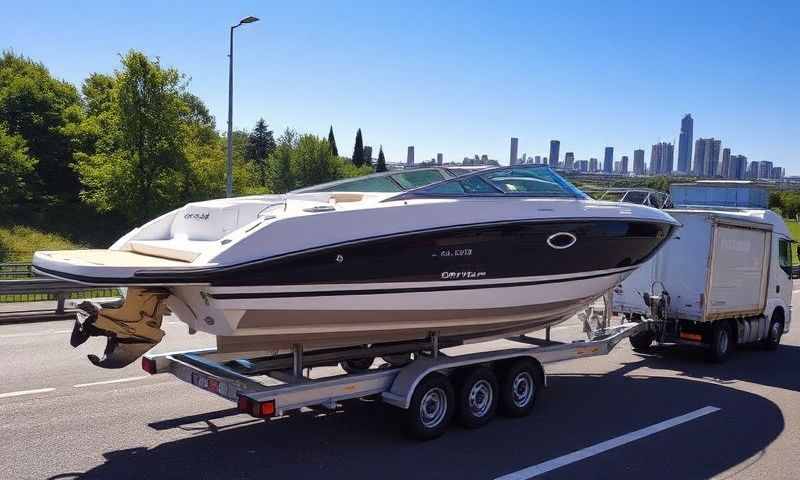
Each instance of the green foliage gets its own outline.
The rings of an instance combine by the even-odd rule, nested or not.
[[[67,112],[80,110],[80,98],[76,88],[71,84],[53,78],[43,64],[7,51],[0,56],[0,121],[10,135],[20,135],[28,147],[28,155],[36,161],[36,176],[28,181],[29,186],[38,195],[55,195],[64,198],[74,198],[79,190],[78,178],[70,166],[72,159],[72,142],[64,127],[68,124]]]
[[[39,250],[63,250],[80,248],[80,246],[59,235],[51,233],[46,233],[29,227],[16,225],[14,226],[0,227],[0,262],[29,261],[31,260],[33,252]]]
[[[371,165],[362,165],[361,167],[357,167],[351,162],[342,158],[335,158],[337,178],[352,178],[375,173]]]
[[[328,182],[338,178],[337,164],[327,141],[309,133],[300,136],[297,146],[294,150],[292,157],[292,171],[297,187],[301,187]]]
[[[328,136],[328,142],[330,146],[332,153],[334,157],[338,157],[339,155],[332,127],[332,125],[331,124]]]
[[[792,219],[797,219],[800,214],[800,192],[792,191],[777,191],[771,193],[769,197],[769,208],[780,212],[784,217]]]
[[[278,145],[270,157],[267,163],[267,186],[272,193],[285,193],[295,188],[295,179],[292,170],[292,161],[293,151],[297,145],[297,135],[295,131],[287,128],[279,139]]]
[[[0,201],[4,205],[10,205],[27,197],[29,193],[25,187],[25,181],[35,170],[37,161],[30,157],[25,142],[21,136],[8,134],[0,122]]]
[[[362,136],[361,129],[359,128],[356,135],[353,155],[352,158],[352,162],[356,167],[360,167],[365,163],[364,156],[363,141]]]
[[[266,178],[267,170],[267,160],[269,156],[276,148],[276,143],[273,137],[273,133],[262,117],[257,122],[255,127],[248,137],[245,149],[245,159],[255,164],[258,172],[261,185],[266,186],[267,182]]]
[[[374,171],[379,172],[383,172],[387,171],[387,169],[385,157],[382,148],[382,144],[379,149],[379,153],[377,161],[376,170]]]

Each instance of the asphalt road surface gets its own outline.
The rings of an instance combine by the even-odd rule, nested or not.
[[[103,370],[90,365],[84,354],[102,350],[100,342],[73,349],[68,345],[70,322],[0,326],[0,479],[253,478],[396,478],[523,479],[541,473],[543,478],[720,478],[797,479],[800,475],[800,325],[798,321],[775,353],[743,347],[724,366],[704,363],[702,352],[688,348],[662,347],[647,355],[633,352],[626,341],[608,356],[570,361],[548,366],[549,384],[530,416],[520,419],[497,418],[479,431],[454,426],[440,439],[420,444],[404,436],[397,410],[378,401],[348,401],[335,411],[308,411],[266,421],[238,414],[231,403],[165,375],[147,376],[136,365],[120,370]],[[201,334],[189,336],[184,325],[173,321],[166,324],[167,335],[157,351],[170,351],[212,346],[213,338]],[[554,331],[556,339],[581,338],[578,326],[571,322]],[[795,283],[795,312],[800,298],[800,283]]]

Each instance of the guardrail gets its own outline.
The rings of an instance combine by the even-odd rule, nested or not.
[[[56,313],[60,314],[64,312],[65,303],[72,293],[83,292],[96,292],[99,290],[108,291],[117,289],[99,289],[95,286],[89,286],[55,279],[43,278],[33,278],[29,279],[0,280],[0,300],[5,296],[10,296],[36,294],[45,294],[53,297],[57,302]]]

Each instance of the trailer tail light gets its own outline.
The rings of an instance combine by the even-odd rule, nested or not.
[[[685,332],[681,332],[680,334],[680,338],[686,340],[700,342],[702,341],[702,335],[698,334]]]
[[[157,369],[156,360],[145,357],[142,357],[141,365],[143,370],[148,373],[152,375],[157,373]]]
[[[250,415],[257,418],[269,418],[275,414],[275,399],[262,402],[254,400],[242,395],[240,395],[238,399],[237,406],[239,411]]]

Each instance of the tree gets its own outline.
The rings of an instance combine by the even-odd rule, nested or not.
[[[9,206],[26,197],[29,193],[25,186],[25,179],[35,171],[36,161],[28,155],[25,142],[21,136],[8,134],[2,124],[0,124],[0,201],[4,205]]]
[[[383,172],[387,171],[386,163],[384,154],[382,148],[382,144],[379,148],[379,153],[376,166],[376,172]]]
[[[310,134],[300,135],[296,148],[292,153],[292,173],[298,187],[310,186],[338,179],[338,171],[334,156],[327,141]]]
[[[278,140],[278,145],[271,155],[267,163],[267,186],[272,193],[284,193],[295,188],[295,181],[292,170],[292,153],[297,144],[297,135],[295,131],[287,128]]]
[[[276,144],[272,132],[262,117],[257,122],[253,131],[249,134],[245,150],[245,159],[255,164],[259,172],[262,185],[267,186],[266,171],[267,158],[275,150]]]
[[[72,145],[69,137],[63,130],[67,122],[64,114],[71,108],[80,109],[80,98],[76,88],[67,82],[55,79],[42,64],[7,51],[0,56],[0,123],[4,123],[7,134],[20,136],[27,146],[27,155],[36,161],[36,176],[30,179],[29,185],[36,195],[55,195],[65,199],[75,198],[80,188],[77,176],[70,166],[72,159]]]
[[[328,136],[328,142],[329,144],[334,157],[339,157],[338,150],[334,136],[333,130],[331,124]]]
[[[363,143],[361,129],[359,128],[356,135],[355,142],[354,150],[352,158],[352,163],[357,167],[361,167],[364,163],[364,156]]]

